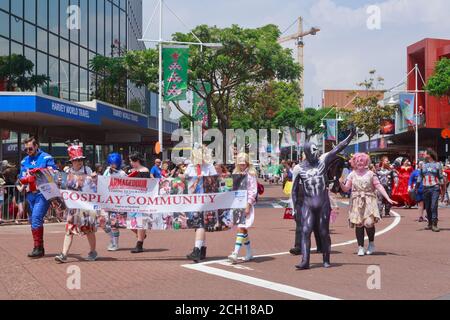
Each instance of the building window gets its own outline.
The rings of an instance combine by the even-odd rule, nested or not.
[[[49,2],[49,28],[53,33],[58,34],[59,32],[59,0],[48,0]]]
[[[11,3],[11,13],[17,16],[18,17],[23,18],[23,0],[12,0]]]
[[[69,43],[68,41],[61,38],[60,39],[60,58],[65,60],[69,61]]]
[[[28,23],[25,23],[25,44],[28,46],[35,48],[36,46],[36,28],[35,26]]]
[[[0,56],[5,56],[9,55],[9,40],[6,39],[2,37],[0,37]]]
[[[69,16],[67,12],[67,10],[69,7],[69,0],[59,0],[59,6],[60,15],[59,20],[60,18],[60,30],[59,32],[60,36],[68,39],[69,33],[69,31],[67,27],[67,23]]]
[[[42,27],[46,29],[47,29],[48,25],[48,5],[47,0],[37,0],[37,7],[38,11],[37,12],[37,24]]]
[[[59,41],[58,37],[50,33],[49,34],[49,53],[57,57],[59,57]]]
[[[2,9],[9,12],[9,0],[0,0],[0,9]]]
[[[26,20],[34,24],[36,23],[36,0],[25,0],[25,20]],[[18,0],[14,0],[12,1],[16,1]]]
[[[59,97],[60,97],[59,80],[59,64],[58,59],[51,57],[49,57],[49,76],[50,80],[49,85],[49,90],[48,94],[52,96]]]
[[[0,35],[4,36],[8,38],[9,38],[10,35],[9,34],[10,29],[9,26],[9,18],[8,14],[4,13],[5,12],[0,11]]]
[[[75,44],[71,43],[70,46],[70,62],[75,64],[79,64],[79,56],[78,52],[79,46],[78,46]]]
[[[68,62],[60,61],[60,72],[59,70],[60,78],[60,96],[64,99],[69,100],[70,99],[69,88],[69,84],[70,80],[69,75],[69,66]]]
[[[38,50],[40,50],[46,53],[47,53],[48,43],[48,34],[45,30],[38,28],[37,33],[37,46]]]
[[[104,26],[105,20],[105,6],[104,8],[105,3],[104,0],[98,0],[97,3],[97,53],[101,55],[104,55],[105,51],[105,24]]]
[[[48,75],[48,56],[45,54],[38,52],[37,55],[37,64],[36,68],[38,76],[39,75]],[[40,88],[38,88],[38,92],[43,93],[49,92],[47,86],[43,86]]]
[[[23,43],[23,20],[19,19],[15,17],[11,16],[11,38],[16,41],[22,43]]]

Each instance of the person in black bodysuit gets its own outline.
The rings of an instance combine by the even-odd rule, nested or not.
[[[329,197],[327,173],[331,163],[336,160],[337,154],[344,150],[346,146],[350,143],[356,133],[356,129],[352,128],[350,135],[330,152],[325,154],[319,158],[319,150],[316,145],[308,142],[304,144],[303,149],[306,159],[301,163],[299,172],[295,180],[293,188],[293,198],[294,210],[300,209],[302,232],[302,239],[301,243],[303,256],[302,261],[296,268],[301,270],[310,268],[310,262],[311,234],[316,224],[318,225],[321,241],[324,268],[330,268],[330,262],[331,240],[329,233],[329,226],[331,206]],[[303,197],[298,198],[298,188],[302,188]]]

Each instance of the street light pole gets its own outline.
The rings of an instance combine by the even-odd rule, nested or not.
[[[163,147],[163,92],[163,78],[162,71],[163,67],[162,62],[162,53],[163,41],[162,37],[163,17],[163,0],[160,0],[160,10],[159,41],[158,45],[159,49],[159,113],[158,136],[159,134],[158,140],[160,145],[161,153],[162,155],[164,150]]]
[[[163,89],[163,57],[162,53],[163,49],[163,44],[171,44],[194,45],[199,45],[202,52],[204,47],[218,50],[223,47],[223,43],[203,43],[191,30],[191,33],[195,38],[199,42],[185,42],[169,40],[163,40],[163,12],[164,0],[159,0],[159,14],[160,18],[159,25],[159,39],[148,39],[146,38],[138,39],[138,41],[154,43],[158,43],[159,55],[159,104],[158,135],[158,139],[162,154],[164,150],[163,139]],[[182,24],[186,26],[182,20],[169,8],[169,9]],[[144,36],[152,21],[153,15],[144,32]],[[156,5],[154,13],[156,13]]]
[[[416,125],[415,130],[415,158],[416,166],[417,166],[419,158],[419,134],[418,129],[419,131],[418,114],[418,97],[419,99],[418,92],[418,64],[415,64],[415,115]]]

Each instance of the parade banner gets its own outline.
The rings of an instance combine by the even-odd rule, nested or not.
[[[145,179],[122,177],[112,177],[81,175],[58,173],[59,177],[53,177],[49,170],[45,169],[36,174],[41,177],[37,182],[39,189],[47,200],[51,200],[53,206],[61,210],[70,209],[79,209],[80,222],[84,216],[91,218],[93,212],[100,218],[104,212],[110,212],[109,218],[122,221],[121,226],[131,229],[149,229],[158,230],[198,228],[203,227],[210,231],[226,230],[235,225],[245,223],[245,209],[247,205],[247,175],[234,175],[229,178],[222,178],[218,176],[159,179]]]
[[[163,58],[164,91],[164,101],[177,101],[186,100],[186,96],[188,83],[188,69],[189,47],[183,46],[179,46],[177,47],[164,47],[162,52]]]

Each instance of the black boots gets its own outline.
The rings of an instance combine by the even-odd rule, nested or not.
[[[201,254],[200,258],[201,260],[205,260],[206,258],[206,251],[207,247],[202,247],[201,250]]]
[[[197,263],[201,260],[201,249],[195,247],[191,253],[187,255],[187,259],[192,260]]]
[[[28,257],[31,258],[36,259],[41,258],[45,256],[45,252],[44,247],[40,246],[42,247],[35,247],[32,252],[28,254]]]
[[[206,259],[206,247],[203,247],[200,249],[196,247],[195,247],[191,253],[187,255],[187,259],[192,260],[197,263],[201,261]]]
[[[143,247],[143,242],[139,241],[138,241],[135,248],[131,250],[131,253],[135,254],[144,252]]]
[[[301,255],[301,248],[299,247],[295,247],[291,249],[290,249],[289,253],[292,255],[297,256]]]

